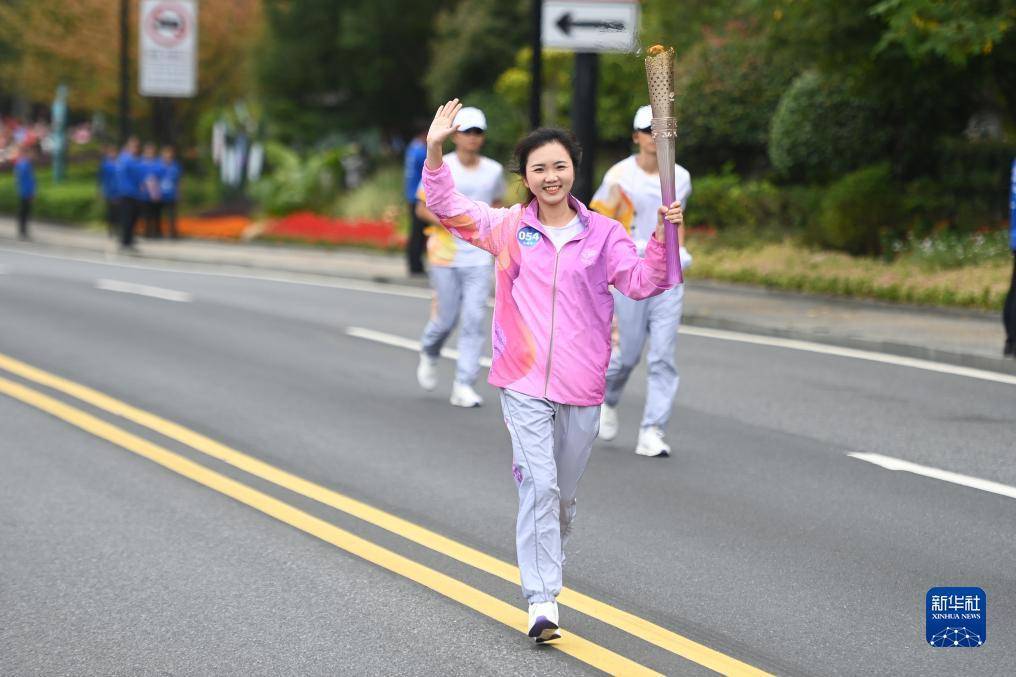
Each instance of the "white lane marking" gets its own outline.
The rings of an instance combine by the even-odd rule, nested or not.
[[[419,353],[422,345],[417,341],[387,333],[358,327],[347,327],[346,334],[352,337],[360,338],[391,346],[409,350]],[[441,356],[453,360],[457,360],[459,356],[458,351],[444,347],[441,352]],[[480,365],[486,368],[491,368],[491,359],[482,356],[479,360]]]
[[[191,302],[193,297],[190,293],[156,287],[108,279],[98,279],[95,284],[96,289],[138,295],[176,302]]]
[[[918,464],[888,456],[872,453],[853,452],[847,455],[853,458],[877,465],[889,470],[907,472],[964,486],[1016,499],[1016,487],[1011,486],[996,482]]]
[[[1016,386],[1016,376],[1006,374],[871,351],[839,347],[819,343],[732,331],[682,325],[679,333],[697,337],[748,343],[876,362],[940,373],[1007,384]],[[165,266],[130,264],[21,251],[0,247],[0,250],[17,254],[152,271],[254,280],[348,290],[427,300],[432,300],[432,291],[425,289],[389,283],[381,283],[337,277],[326,280],[300,279],[316,277],[292,272],[292,277],[216,271],[201,271]],[[493,305],[488,300],[488,307]]]
[[[680,326],[679,333],[693,336],[776,347],[889,364],[940,373],[990,381],[1012,385],[1016,385],[1016,376],[1007,374],[920,359],[869,351],[835,346],[807,341],[765,336],[733,331],[687,326]]]
[[[430,290],[411,286],[392,283],[382,283],[322,274],[275,271],[276,274],[261,274],[250,268],[237,264],[218,264],[214,262],[196,262],[191,265],[216,265],[234,269],[240,268],[246,272],[203,271],[166,265],[149,265],[118,262],[95,258],[74,257],[23,251],[0,247],[0,252],[7,252],[21,255],[137,270],[218,277],[230,279],[247,279],[279,283],[348,290],[402,297],[431,300],[433,295]]]

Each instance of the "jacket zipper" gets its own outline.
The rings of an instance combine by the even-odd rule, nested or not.
[[[545,387],[544,398],[546,399],[548,395],[550,374],[551,370],[552,354],[554,335],[554,329],[556,309],[556,282],[560,250],[555,253],[555,263],[552,286],[552,306],[550,330],[550,338],[548,346],[548,353],[545,380]]]

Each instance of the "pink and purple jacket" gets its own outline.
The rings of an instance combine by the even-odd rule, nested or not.
[[[644,299],[668,290],[664,245],[651,237],[644,258],[639,258],[634,244],[620,223],[590,210],[570,194],[568,200],[585,228],[557,252],[537,218],[537,202],[495,209],[457,193],[447,165],[435,170],[424,167],[422,179],[429,207],[451,233],[495,256],[496,289],[492,333],[493,356],[489,384],[562,404],[589,406],[603,403],[606,371],[611,349],[611,320],[614,306],[609,284],[633,299]]]

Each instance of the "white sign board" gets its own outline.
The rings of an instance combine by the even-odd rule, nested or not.
[[[142,96],[161,97],[194,97],[197,92],[196,78],[197,44],[197,7],[194,0],[140,0],[139,51],[139,91]]]
[[[627,52],[633,49],[637,41],[640,7],[637,1],[557,0],[544,0],[542,8],[542,43],[544,47],[557,48],[578,52]]]

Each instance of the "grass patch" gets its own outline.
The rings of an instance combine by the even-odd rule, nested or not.
[[[923,305],[1001,310],[1011,274],[1011,258],[993,257],[963,266],[929,270],[927,262],[917,257],[906,257],[890,262],[807,248],[790,240],[749,248],[724,246],[689,234],[688,246],[694,256],[694,265],[688,272],[688,279],[706,279],[755,285],[772,289],[824,294]]]

